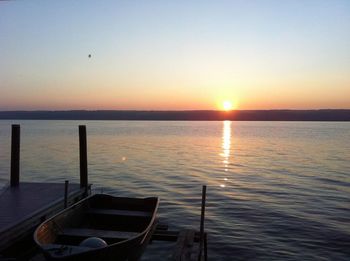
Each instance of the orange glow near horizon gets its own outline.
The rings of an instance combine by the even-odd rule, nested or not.
[[[1,4],[0,93],[0,111],[11,110],[155,110],[163,111],[216,110],[226,115],[237,110],[274,110],[350,109],[350,65],[348,44],[350,40],[350,3],[340,4],[320,4],[315,8],[306,8],[297,1],[283,1],[283,5],[262,1],[228,1],[224,4],[217,1],[199,5],[192,1],[171,1],[171,5],[158,1],[149,1],[145,4],[135,4],[131,1],[84,1],[84,5],[73,5],[60,0],[42,5],[38,0],[31,6],[14,2],[10,4]],[[268,8],[269,12],[260,12]],[[240,10],[233,14],[231,10]],[[286,9],[295,11],[286,13]]]

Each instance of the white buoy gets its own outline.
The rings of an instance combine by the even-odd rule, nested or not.
[[[80,243],[80,246],[92,248],[99,248],[106,247],[107,245],[107,244],[103,239],[96,237],[90,237],[84,240]]]

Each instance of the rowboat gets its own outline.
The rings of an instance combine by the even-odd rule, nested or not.
[[[159,201],[157,197],[143,198],[138,198],[116,197],[104,194],[95,194],[80,201],[40,224],[34,233],[34,241],[42,250],[46,260],[138,260],[142,253],[150,238],[155,225],[157,212]]]

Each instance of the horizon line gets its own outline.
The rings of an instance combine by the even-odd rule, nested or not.
[[[97,112],[99,111],[104,112],[108,111],[133,112],[226,112],[226,113],[238,111],[327,111],[331,111],[350,110],[350,108],[336,108],[338,109],[330,108],[307,109],[292,109],[283,108],[279,109],[234,109],[230,110],[210,109],[188,109],[182,110],[166,109],[162,110],[156,109],[54,109],[52,110],[48,109],[44,109],[22,110],[24,109],[16,110],[0,110],[0,112],[81,112]]]
[[[22,119],[55,120],[178,120],[199,121],[226,120],[231,120],[238,121],[242,120],[253,121],[350,121],[350,109],[330,109],[308,110],[292,110],[289,109],[285,110],[234,110],[230,111],[214,110],[168,111],[114,110],[87,110],[43,111],[0,111],[0,119]]]

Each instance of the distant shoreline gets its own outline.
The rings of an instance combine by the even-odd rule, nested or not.
[[[236,110],[227,112],[223,111],[207,110],[168,111],[153,111],[119,110],[78,110],[56,111],[0,111],[0,120],[9,120],[143,120],[166,121],[220,121],[224,120],[241,121],[350,121],[350,109],[322,109],[318,110]]]

